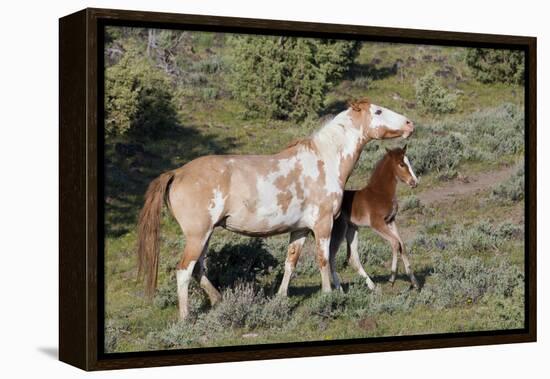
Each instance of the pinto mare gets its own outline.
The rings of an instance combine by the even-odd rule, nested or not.
[[[358,226],[369,226],[384,239],[389,242],[392,248],[392,261],[390,283],[394,283],[397,273],[397,263],[398,253],[403,261],[406,272],[411,281],[411,285],[418,289],[418,283],[412,271],[404,243],[399,235],[395,222],[398,206],[396,195],[397,183],[399,179],[413,188],[417,186],[418,180],[406,155],[406,145],[403,149],[399,148],[388,150],[384,156],[376,165],[367,185],[359,190],[348,190],[344,192],[340,216],[335,220],[331,234],[329,260],[332,282],[336,288],[340,288],[340,282],[336,272],[335,257],[341,244],[345,238],[347,242],[347,261],[366,281],[369,288],[374,289],[375,285],[362,266],[358,255]],[[297,246],[290,244],[286,261],[287,266],[295,267],[301,251],[301,245]],[[280,294],[286,294],[291,271],[286,278],[286,273],[279,291]]]
[[[324,125],[310,137],[300,141],[273,155],[216,155],[200,157],[179,168],[162,174],[150,183],[139,219],[138,234],[138,249],[139,271],[144,277],[147,296],[152,296],[156,286],[159,257],[160,212],[164,200],[186,236],[186,244],[181,258],[176,268],[176,276],[180,318],[185,319],[188,313],[188,285],[192,276],[196,278],[214,305],[222,296],[206,277],[204,260],[210,236],[216,226],[249,236],[267,236],[290,232],[292,244],[303,243],[309,231],[313,232],[316,243],[316,253],[321,275],[323,291],[330,291],[329,246],[334,217],[339,213],[345,184],[366,142],[370,140],[409,136],[415,130],[412,122],[397,113],[363,100],[351,103],[349,108]]]

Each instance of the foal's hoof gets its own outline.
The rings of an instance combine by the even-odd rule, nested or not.
[[[413,289],[414,287],[415,290],[420,291],[420,287],[418,282],[417,282],[416,278],[413,278],[411,281],[411,289]]]

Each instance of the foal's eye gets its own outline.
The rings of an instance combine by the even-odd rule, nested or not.
[[[382,112],[383,111],[379,109],[375,111],[376,116],[377,115],[380,115]]]
[[[399,164],[400,167],[405,167],[405,163],[401,162]]]

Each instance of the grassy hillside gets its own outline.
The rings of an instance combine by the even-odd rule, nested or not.
[[[232,97],[226,77],[232,62],[223,36],[206,33],[187,34],[192,48],[181,65],[186,68],[185,79],[176,83],[176,122],[164,131],[149,135],[129,135],[107,138],[106,151],[105,348],[109,352],[370,337],[520,328],[523,324],[524,289],[523,196],[523,86],[516,85],[476,83],[464,62],[465,49],[430,46],[364,43],[349,73],[328,95],[320,117],[299,122],[243,118],[243,106]],[[320,293],[320,276],[313,255],[312,237],[308,241],[291,284],[288,299],[274,297],[282,276],[288,235],[255,240],[219,229],[213,234],[208,255],[208,277],[223,291],[224,301],[211,309],[202,291],[193,283],[191,319],[177,323],[175,269],[186,242],[168,210],[163,211],[159,288],[152,304],[144,301],[142,284],[136,280],[136,220],[148,182],[162,172],[179,166],[203,154],[276,153],[294,139],[309,135],[325,118],[344,110],[347,100],[367,96],[375,103],[409,116],[417,125],[416,133],[408,141],[409,156],[421,182],[414,191],[399,185],[400,212],[396,221],[411,255],[412,265],[423,290],[410,292],[406,276],[400,275],[394,287],[388,284],[391,247],[368,229],[360,230],[360,259],[379,288],[373,293],[345,263],[345,248],[340,250],[337,267],[344,284],[344,292]],[[415,81],[430,71],[436,74],[446,89],[457,95],[457,111],[442,117],[419,111],[415,94]],[[401,140],[368,143],[348,183],[349,189],[364,186],[374,164],[386,147],[404,144]]]

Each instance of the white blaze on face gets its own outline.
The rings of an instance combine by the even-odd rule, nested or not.
[[[418,183],[418,180],[413,170],[409,160],[407,156],[405,156],[404,159],[404,161],[408,168],[410,174],[416,183]]]
[[[210,202],[209,209],[210,216],[211,218],[212,224],[216,224],[219,220],[224,208],[225,204],[225,199],[219,187],[213,190],[213,196]]]
[[[381,127],[385,127],[392,130],[401,130],[406,123],[407,118],[395,112],[383,107],[372,104],[370,107],[371,123],[370,127],[376,129]]]

